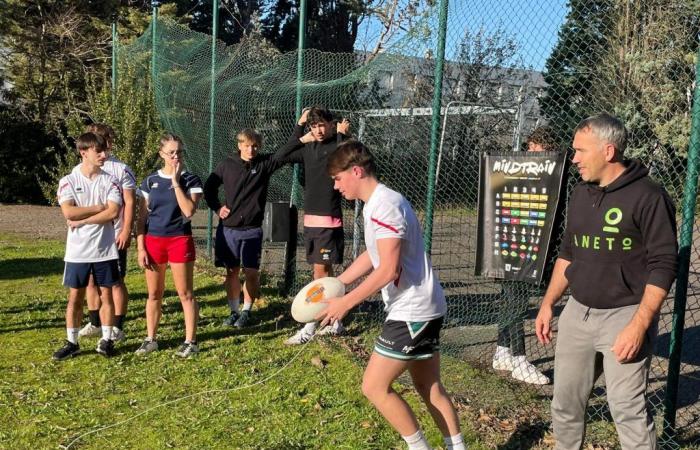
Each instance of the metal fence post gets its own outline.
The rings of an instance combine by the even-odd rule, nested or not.
[[[156,69],[156,52],[157,44],[156,46],[157,30],[158,8],[160,5],[160,1],[154,0],[151,1],[152,11],[151,38],[152,39],[151,70],[151,81],[155,91]]]
[[[112,53],[111,62],[112,66],[111,81],[112,107],[114,109],[116,101],[117,79],[117,48],[118,44],[117,25],[117,14],[115,13],[112,24],[111,28],[112,34]]]
[[[438,43],[434,76],[434,92],[432,110],[431,137],[431,142],[428,172],[428,180],[425,217],[424,234],[425,251],[430,254],[432,246],[432,235],[435,193],[435,180],[437,160],[437,150],[440,137],[439,132],[440,119],[442,96],[442,82],[445,54],[445,47],[448,11],[448,0],[440,0],[439,26]]]
[[[302,88],[304,72],[304,57],[307,4],[306,0],[300,0],[298,47],[296,89],[295,112],[294,122],[300,117],[303,107]],[[291,224],[292,228],[285,250],[285,273],[282,294],[287,295],[294,284],[296,276],[297,222]],[[292,188],[290,196],[290,206],[300,204],[300,168],[299,164],[295,164],[293,172]]]
[[[211,58],[211,78],[210,89],[209,132],[209,156],[208,173],[213,172],[214,125],[215,127],[215,105],[216,83],[216,42],[218,34],[218,17],[219,4],[218,0],[213,0],[212,5],[212,38],[211,43],[212,47]],[[212,247],[213,210],[208,209],[207,230],[207,249],[210,259],[212,259]]]
[[[663,435],[671,439],[675,437],[676,415],[683,333],[685,322],[685,318],[693,229],[695,221],[695,211],[698,187],[698,169],[700,154],[700,49],[696,65],[696,74],[692,113],[691,131],[689,145],[685,186],[684,191],[680,232],[678,265],[670,339],[668,374],[664,404],[664,426]]]

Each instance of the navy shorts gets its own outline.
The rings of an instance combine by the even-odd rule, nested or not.
[[[118,259],[107,261],[83,263],[66,262],[64,272],[63,285],[72,288],[78,289],[87,287],[90,276],[91,274],[94,278],[96,285],[102,287],[111,287],[121,283],[121,279],[119,275],[119,268]]]
[[[215,266],[230,268],[241,267],[253,269],[259,269],[262,247],[262,229],[261,227],[242,230],[229,228],[219,223],[216,231],[215,246]]]
[[[394,359],[405,360],[422,360],[431,358],[435,352],[439,352],[439,339],[444,317],[440,317],[429,321],[419,322],[409,322],[388,320],[384,323],[381,334],[376,338],[374,351],[383,356]]]
[[[311,264],[321,264],[325,265],[336,264],[342,264],[343,260],[344,246],[344,231],[342,227],[332,228],[310,227],[304,227],[304,238],[307,262]]]

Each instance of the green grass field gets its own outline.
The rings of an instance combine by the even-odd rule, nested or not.
[[[288,348],[281,343],[295,328],[288,314],[288,302],[268,290],[257,308],[254,327],[235,332],[220,325],[228,310],[221,286],[222,277],[204,266],[195,275],[196,294],[201,304],[199,338],[202,353],[189,360],[178,360],[173,354],[183,335],[182,313],[170,279],[167,284],[162,325],[159,335],[161,350],[142,358],[133,353],[144,336],[145,280],[132,259],[127,279],[131,295],[125,342],[118,345],[118,356],[107,360],[95,352],[96,339],[81,340],[82,354],[70,361],[52,362],[51,355],[65,340],[64,316],[66,290],[61,286],[63,242],[33,239],[0,233],[0,416],[0,448],[67,448],[175,448],[308,449],[324,448],[367,449],[405,448],[403,442],[363,397],[359,388],[364,363],[363,350],[369,348],[374,331],[353,324],[350,337],[313,342],[303,347]],[[432,444],[438,449],[443,440],[415,392],[399,382],[398,387],[413,406]],[[470,407],[460,409],[465,434],[472,448],[484,448],[469,425]]]

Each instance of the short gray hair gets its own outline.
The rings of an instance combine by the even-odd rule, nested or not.
[[[589,117],[581,121],[574,130],[574,135],[580,131],[587,131],[589,130],[602,140],[613,145],[620,154],[624,153],[627,144],[628,132],[624,124],[619,118],[607,113],[602,113]]]

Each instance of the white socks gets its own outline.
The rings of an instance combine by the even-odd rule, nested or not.
[[[241,310],[246,311],[250,311],[252,308],[252,302],[250,303],[245,303],[244,301],[243,309]]]
[[[107,340],[111,340],[112,338],[112,326],[104,325],[101,326],[102,335],[102,339]]]
[[[228,299],[228,303],[230,307],[231,312],[233,313],[237,313],[239,312],[240,304],[240,300],[241,299],[238,298],[234,299]]]
[[[443,437],[445,443],[448,450],[466,450],[467,448],[463,441],[462,433],[455,434],[457,435],[447,437]]]
[[[417,432],[412,435],[408,436],[402,436],[408,446],[408,450],[432,450],[429,444],[423,434],[419,429]]]
[[[77,345],[78,343],[78,337],[79,329],[77,328],[67,328],[67,340],[72,343]]]
[[[505,358],[513,356],[512,355],[510,348],[508,347],[497,346],[496,349],[494,356],[494,359],[498,359]]]
[[[309,334],[313,335],[315,332],[317,327],[317,323],[315,322],[310,322],[305,325],[303,329],[307,334]]]

